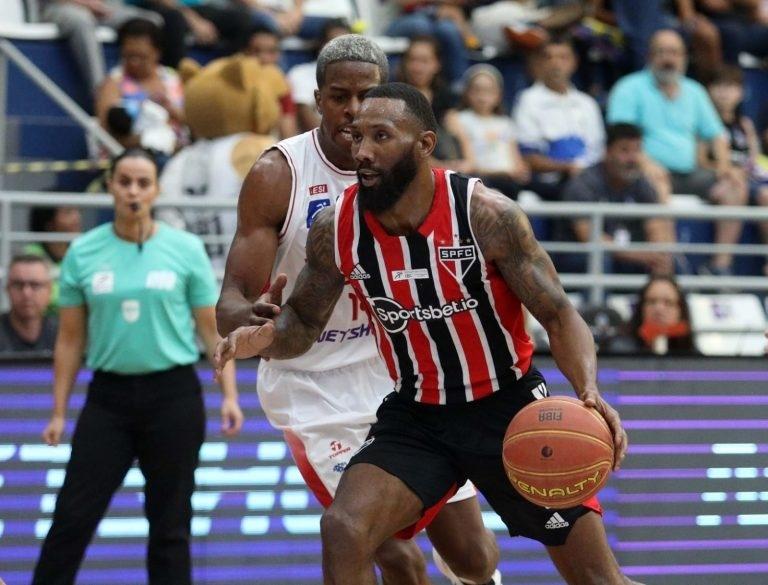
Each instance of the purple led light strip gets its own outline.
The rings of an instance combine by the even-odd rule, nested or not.
[[[642,445],[630,444],[629,449],[629,454],[712,454],[714,455],[711,444],[692,444],[675,443],[671,444],[644,444]],[[756,444],[756,453],[768,453],[768,444]],[[728,453],[728,455],[752,455],[755,453]]]
[[[638,551],[685,550],[744,549],[768,549],[768,539],[736,539],[732,540],[718,539],[714,540],[665,540],[618,542],[614,545],[617,550],[625,552]]]
[[[637,396],[617,394],[615,398],[615,402],[620,405],[634,406],[637,405],[681,405],[685,406],[696,405],[722,405],[726,406],[741,405],[768,405],[768,395],[647,395]]]
[[[727,382],[746,381],[768,381],[768,370],[744,371],[705,371],[683,370],[660,371],[654,370],[618,370],[617,375],[617,381],[723,381]]]
[[[627,573],[631,575],[673,575],[696,574],[700,575],[709,574],[756,574],[768,573],[768,563],[735,563],[733,564],[709,564],[693,565],[689,564],[681,565],[657,565],[625,566],[624,568]]]
[[[639,419],[637,420],[627,420],[623,422],[625,429],[650,430],[671,430],[702,429],[706,430],[725,429],[731,430],[744,429],[768,429],[768,419],[691,419],[661,420]]]

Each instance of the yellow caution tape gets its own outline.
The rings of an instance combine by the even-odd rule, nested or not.
[[[7,174],[54,172],[103,170],[108,168],[110,164],[108,160],[96,161],[85,159],[86,160],[64,161],[46,161],[24,162],[13,162],[0,165],[0,172]]]

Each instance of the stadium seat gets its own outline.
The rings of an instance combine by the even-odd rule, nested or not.
[[[638,295],[633,293],[634,294],[611,294],[606,297],[606,306],[611,309],[615,310],[622,318],[626,323],[632,318],[633,312],[638,301]]]
[[[765,353],[765,345],[766,314],[758,297],[753,294],[689,294],[688,299],[691,315],[691,324],[696,347],[702,354],[711,356],[722,355],[759,356]]]

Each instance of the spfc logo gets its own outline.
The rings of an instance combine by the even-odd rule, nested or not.
[[[459,280],[463,279],[476,260],[476,250],[474,245],[465,245],[461,246],[438,247],[438,258],[441,264],[450,272],[456,276]]]

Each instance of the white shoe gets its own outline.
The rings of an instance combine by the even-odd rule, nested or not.
[[[448,579],[451,585],[467,585],[467,582],[463,581],[455,574],[444,560],[439,554],[437,550],[433,546],[432,551],[432,556],[437,569]],[[495,570],[489,583],[484,585],[502,585],[500,570]]]

